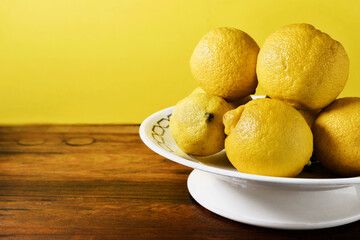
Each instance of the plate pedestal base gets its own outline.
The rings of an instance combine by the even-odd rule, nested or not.
[[[353,222],[360,219],[360,199],[359,188],[356,186],[345,187],[340,189],[319,191],[286,189],[287,188],[268,185],[264,186],[258,186],[254,184],[243,185],[229,182],[222,179],[213,174],[198,170],[193,170],[188,179],[188,189],[192,197],[201,205],[207,209],[226,218],[240,222],[258,226],[281,229],[317,229],[337,226]]]

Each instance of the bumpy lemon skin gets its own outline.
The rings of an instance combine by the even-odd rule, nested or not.
[[[243,106],[239,106],[240,111],[232,110],[230,113],[241,115],[230,118],[224,114],[224,119],[239,119],[235,125],[233,120],[224,121],[225,129],[231,130],[225,141],[225,147],[226,153],[230,161],[237,170],[241,172],[252,174],[281,177],[293,177],[299,174],[310,159],[313,149],[313,137],[310,128],[300,113],[294,108],[288,104],[282,101],[264,98],[251,101]],[[234,126],[227,126],[228,122]]]
[[[196,47],[191,57],[190,62],[191,71],[199,86],[207,93],[218,96],[229,101],[236,101],[254,93],[257,86],[256,69],[257,56],[259,51],[259,47],[255,41],[247,33],[235,28],[224,27],[212,30],[205,35],[200,41]]]
[[[267,95],[274,99],[279,99],[288,102],[298,109],[307,109],[314,110],[324,108],[337,98],[343,89],[348,78],[349,70],[349,58],[342,44],[332,38],[327,34],[320,31],[308,24],[293,24],[281,28],[270,35],[265,41],[258,55],[257,68],[257,73],[259,85]]]
[[[231,109],[231,106],[224,100],[222,98],[205,93],[193,93],[178,102],[175,107],[170,118],[170,130],[173,137],[179,148],[185,153],[198,156],[205,156],[214,154],[220,151],[224,148],[224,142],[225,138],[224,127],[222,122],[223,114]]]
[[[312,128],[314,136],[314,156],[324,167],[337,174],[343,176],[360,176],[360,97],[347,97],[335,100],[334,102],[323,110],[316,119]]]

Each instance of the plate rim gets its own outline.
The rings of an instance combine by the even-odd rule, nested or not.
[[[278,184],[301,185],[319,185],[323,186],[338,185],[349,185],[360,184],[360,176],[356,177],[338,178],[299,178],[277,177],[258,175],[239,172],[222,169],[200,163],[197,163],[178,156],[172,153],[166,151],[154,143],[147,137],[146,130],[148,126],[155,118],[161,115],[168,115],[172,113],[174,106],[172,106],[156,112],[147,117],[141,124],[139,130],[139,134],[141,139],[144,143],[149,148],[156,153],[168,159],[177,163],[191,168],[196,169],[223,176],[236,178],[237,179],[247,180],[259,182],[272,183]]]

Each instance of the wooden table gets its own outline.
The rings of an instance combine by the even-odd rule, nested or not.
[[[323,239],[360,239],[360,222],[324,230],[302,231],[290,231],[266,229],[239,223],[218,216],[200,206],[192,199],[187,190],[186,181],[191,169],[172,162],[154,153],[143,144],[138,135],[138,125],[37,125],[33,126],[0,126],[0,239],[170,239]]]

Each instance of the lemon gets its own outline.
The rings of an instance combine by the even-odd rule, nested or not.
[[[190,66],[193,75],[202,89],[209,94],[218,96],[229,101],[234,101],[245,97],[255,92],[257,84],[256,71],[256,65],[259,48],[256,42],[247,34],[239,29],[231,28],[217,28],[209,32],[200,40],[193,53],[190,60]]]
[[[312,154],[313,146],[313,137],[310,128],[300,113],[290,105],[282,101],[271,99],[263,98],[253,100],[248,103],[226,113],[223,120],[225,127],[225,131],[228,135],[225,141],[225,149],[229,160],[238,171],[246,173],[270,176],[287,177],[292,177],[298,175],[309,160]]]
[[[175,107],[170,118],[170,130],[173,137],[179,148],[184,152],[191,155],[204,156],[210,155],[221,151],[224,147],[225,134],[222,120],[224,113],[230,110],[231,106],[224,100],[222,98],[205,93],[194,93],[183,99],[178,102]]]
[[[323,108],[335,100],[345,86],[349,72],[349,58],[342,44],[332,38],[327,34],[320,31],[308,24],[293,24],[281,28],[270,35],[265,41],[259,53],[257,65],[256,69],[259,85],[270,98],[286,101],[299,109],[309,109],[313,110]]]
[[[335,100],[334,102],[323,110],[316,119],[313,125],[314,143],[314,156],[324,166],[333,172],[345,176],[360,176],[360,97],[347,97]]]

